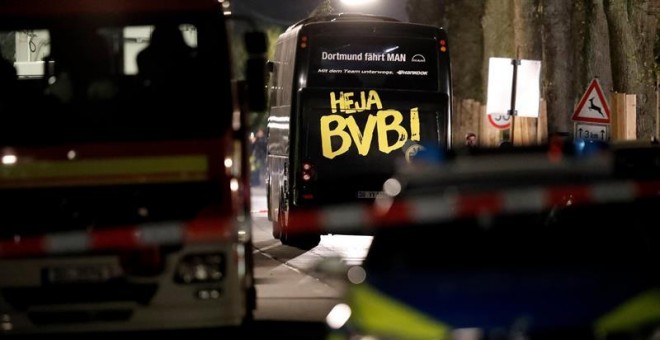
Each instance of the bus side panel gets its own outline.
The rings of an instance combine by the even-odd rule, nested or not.
[[[292,81],[291,86],[292,90],[291,97],[291,147],[289,152],[290,156],[288,174],[288,192],[287,199],[290,207],[294,206],[296,202],[300,199],[300,191],[303,185],[299,180],[301,176],[302,166],[302,155],[304,148],[304,136],[306,132],[303,123],[303,112],[300,100],[301,93],[307,86],[307,82],[309,62],[308,54],[309,46],[309,41],[302,42],[303,39],[308,38],[310,34],[307,30],[307,26],[302,26],[299,30],[291,50],[295,50],[292,56],[295,63],[292,63]],[[297,48],[298,40],[299,36],[302,44],[306,47]]]
[[[269,89],[268,144],[268,157],[267,161],[268,175],[268,218],[272,221],[278,221],[277,215],[280,203],[280,196],[287,182],[286,178],[288,161],[291,150],[291,131],[292,97],[295,92],[292,88],[293,82],[296,44],[298,29],[290,32],[284,32],[277,41]]]

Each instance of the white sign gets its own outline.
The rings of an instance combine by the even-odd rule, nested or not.
[[[609,125],[599,124],[577,123],[575,125],[575,139],[607,141],[609,140]]]
[[[574,121],[609,124],[610,122],[610,112],[609,107],[604,95],[601,87],[597,79],[593,79],[577,106],[573,114],[572,119]]]
[[[489,58],[489,65],[488,86],[487,103],[487,114],[495,116],[502,115],[508,115],[511,108],[511,101],[513,82],[513,59],[505,58]],[[515,115],[523,117],[533,117],[537,118],[539,115],[540,91],[540,79],[541,61],[522,59],[517,67],[516,82]]]

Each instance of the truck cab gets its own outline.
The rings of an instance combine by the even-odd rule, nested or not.
[[[250,319],[256,306],[251,247],[246,115],[250,99],[231,73],[227,27],[221,3],[214,0],[59,1],[39,0],[7,0],[0,7],[0,36],[3,42],[0,63],[0,116],[8,130],[0,136],[2,166],[0,173],[0,214],[5,215],[0,233],[0,334],[131,331],[236,326]],[[263,84],[252,84],[251,88],[263,88]]]

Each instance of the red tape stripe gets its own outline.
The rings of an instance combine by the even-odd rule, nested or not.
[[[140,237],[138,229],[135,227],[121,227],[123,228],[101,230],[97,230],[91,233],[90,238],[91,250],[98,250],[118,248],[137,248],[143,246],[140,241]]]
[[[12,240],[4,241],[0,242],[0,257],[10,257],[28,256],[41,255],[46,252],[46,243],[44,237],[30,237],[32,238],[27,238],[16,241]]]
[[[457,217],[470,217],[485,214],[496,214],[502,212],[504,204],[502,196],[497,193],[488,193],[484,194],[459,196],[457,203]]]

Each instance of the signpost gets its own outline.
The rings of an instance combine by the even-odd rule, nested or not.
[[[575,128],[574,135],[575,139],[584,139],[608,141],[610,139],[609,126],[611,119],[610,109],[597,78],[594,78],[578,103],[571,119],[575,122]]]

